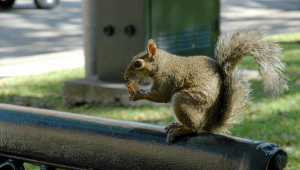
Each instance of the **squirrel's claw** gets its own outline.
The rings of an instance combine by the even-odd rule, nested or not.
[[[176,122],[172,122],[172,123],[165,127],[166,133],[169,133],[170,130],[173,130],[179,128],[185,127],[185,126],[181,124]]]
[[[130,92],[128,97],[130,101],[132,101],[134,93]]]
[[[188,134],[196,134],[198,130],[190,128],[184,126],[184,125],[177,123],[172,123],[166,127],[165,130],[167,131],[168,135],[167,134],[167,139],[166,143],[170,145],[171,144],[172,144],[176,136],[180,136]]]
[[[184,128],[185,126],[181,124],[176,122],[172,122],[172,123],[165,127],[166,133],[168,133],[167,138],[166,144],[167,143],[169,145],[171,145],[173,143],[175,136],[178,136],[175,132],[174,130],[180,128]]]
[[[130,101],[136,101],[140,99],[140,95],[141,93],[142,92],[138,91],[135,93],[130,93],[129,98]]]
[[[176,134],[172,132],[175,130],[171,129],[168,131],[167,139],[166,143],[169,145],[171,145],[173,142],[175,138]]]

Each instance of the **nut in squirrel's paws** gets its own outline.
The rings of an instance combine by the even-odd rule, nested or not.
[[[130,101],[134,101],[138,100],[138,95],[140,94],[139,92],[140,90],[136,82],[137,81],[129,81],[126,85],[128,89],[129,94],[130,92],[129,99]]]
[[[137,81],[129,81],[126,85],[128,89],[128,92],[131,93],[137,93],[139,90],[139,88],[136,82]]]

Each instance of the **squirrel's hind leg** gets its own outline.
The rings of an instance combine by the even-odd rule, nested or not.
[[[166,143],[170,145],[171,144],[172,144],[176,136],[180,136],[184,135],[189,134],[197,133],[197,130],[186,127],[184,125],[180,125],[182,126],[174,129],[169,129],[168,132],[167,139]]]
[[[182,136],[188,134],[192,134],[197,133],[197,132],[202,130],[203,132],[203,126],[204,128],[207,124],[204,114],[205,115],[206,108],[205,101],[204,102],[205,97],[202,96],[201,93],[198,93],[190,91],[180,91],[175,93],[172,97],[171,102],[171,110],[173,113],[175,117],[181,124],[177,123],[172,123],[165,128],[168,134],[167,137],[167,144],[172,144],[173,141],[176,136]]]

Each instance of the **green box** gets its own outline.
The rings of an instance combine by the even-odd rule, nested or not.
[[[148,38],[154,39],[159,48],[163,49],[171,53],[184,56],[203,55],[208,55],[213,57],[215,43],[220,33],[220,0],[190,0],[186,1],[182,0],[152,0],[149,1],[148,14],[147,13],[149,25],[146,24],[146,37],[145,44]]]

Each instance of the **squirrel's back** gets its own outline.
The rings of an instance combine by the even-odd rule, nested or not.
[[[159,67],[164,69],[160,69],[155,73],[155,77],[159,77],[160,81],[165,80],[171,81],[169,82],[175,82],[176,89],[173,93],[180,90],[185,89],[193,90],[193,92],[200,92],[208,96],[204,96],[207,98],[217,95],[223,86],[223,73],[221,68],[218,62],[208,57],[204,56],[197,56],[183,57],[174,55],[166,52],[157,48],[159,56]],[[172,81],[169,79],[173,79]]]

